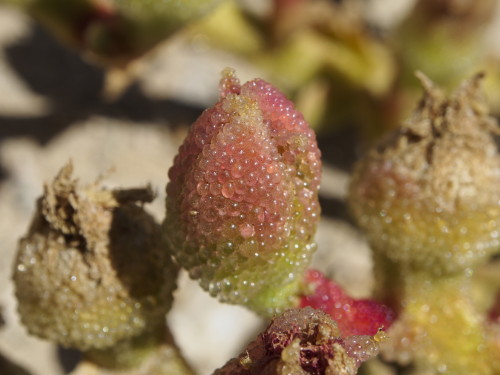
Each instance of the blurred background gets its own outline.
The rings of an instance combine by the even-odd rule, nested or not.
[[[147,30],[146,37],[129,44],[121,28],[136,30],[138,36],[151,19],[120,8],[120,1],[102,1],[96,19],[86,20],[85,25],[66,22],[66,13],[47,12],[45,0],[0,0],[0,313],[0,374],[60,375],[70,373],[79,359],[79,354],[27,335],[17,318],[11,275],[18,238],[26,232],[44,183],[52,179],[69,158],[73,160],[76,175],[86,184],[103,175],[105,186],[138,187],[151,183],[158,197],[147,209],[159,220],[163,219],[167,172],[188,128],[201,112],[217,100],[219,74],[227,65],[235,68],[242,82],[259,76],[273,83],[293,99],[316,130],[324,161],[321,201],[323,216],[317,236],[318,250],[313,265],[335,279],[355,297],[369,296],[371,285],[371,264],[368,247],[353,225],[343,200],[351,167],[367,145],[403,120],[416,104],[421,91],[413,72],[419,69],[448,90],[477,71],[486,71],[485,90],[494,116],[500,114],[500,15],[496,0],[469,1],[447,0],[350,0],[339,1],[307,0],[218,1],[202,13],[177,23],[158,12],[159,22],[173,27]],[[184,354],[201,375],[207,375],[240,351],[264,323],[243,308],[218,304],[182,273],[173,309],[167,319]],[[128,21],[124,25],[108,22],[111,12]]]

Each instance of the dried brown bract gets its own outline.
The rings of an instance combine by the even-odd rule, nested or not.
[[[362,362],[378,354],[378,343],[372,336],[357,336],[341,337],[336,324],[328,315],[321,311],[307,307],[300,309],[292,309],[275,318],[264,332],[238,357],[230,361],[222,368],[216,371],[213,375],[349,375],[356,374],[358,368]]]

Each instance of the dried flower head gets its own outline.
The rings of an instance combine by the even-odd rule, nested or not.
[[[359,335],[353,336],[341,336],[336,324],[326,313],[307,307],[302,309],[293,309],[285,311],[282,315],[275,317],[266,330],[258,336],[239,357],[231,360],[222,368],[216,371],[213,375],[309,375],[340,374],[355,375],[361,363],[377,355],[379,351],[379,342],[376,337]]]
[[[300,114],[280,91],[259,78],[241,85],[231,69],[224,72],[221,82],[221,97],[214,107],[205,111],[193,125],[169,172],[170,181],[167,187],[167,215],[165,226],[175,258],[209,292],[223,301],[245,305],[261,313],[270,315],[277,309],[292,306],[290,298],[298,289],[301,276],[315,248],[313,237],[319,217],[318,193],[321,163],[314,133]]]
[[[447,99],[425,76],[419,75],[425,87],[425,95],[419,107],[412,117],[391,135],[388,140],[372,150],[358,163],[351,182],[349,200],[352,211],[359,224],[365,231],[375,251],[386,254],[393,261],[402,262],[437,273],[450,272],[463,269],[482,260],[500,249],[499,231],[500,227],[500,157],[493,135],[498,133],[498,125],[487,113],[487,109],[480,94],[481,74],[465,82]]]
[[[172,292],[175,286],[176,269],[168,255],[161,227],[138,203],[151,201],[153,197],[150,189],[120,190],[114,191],[100,189],[96,186],[81,187],[72,177],[72,164],[67,164],[50,185],[45,186],[44,195],[39,199],[36,213],[27,235],[20,240],[14,273],[14,279],[21,318],[30,333],[52,340],[62,345],[82,350],[107,348],[122,340],[137,336],[162,323],[172,301]]]

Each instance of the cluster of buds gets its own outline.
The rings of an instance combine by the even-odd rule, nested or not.
[[[51,184],[46,185],[28,234],[20,241],[14,276],[21,318],[32,334],[84,351],[93,362],[115,368],[136,365],[128,355],[154,346],[156,353],[140,371],[162,374],[187,374],[191,372],[166,342],[171,340],[166,333],[165,316],[171,305],[177,270],[170,256],[210,293],[224,302],[243,305],[266,317],[275,316],[271,323],[242,354],[217,371],[213,375],[289,374],[294,375],[355,374],[362,363],[382,352],[386,359],[405,365],[411,363],[416,373],[491,374],[500,372],[498,303],[485,315],[474,304],[470,292],[472,271],[500,250],[500,156],[493,135],[498,133],[497,123],[489,117],[479,92],[480,75],[464,83],[449,99],[424,76],[419,75],[427,93],[413,117],[358,163],[350,187],[349,200],[354,216],[374,249],[377,282],[391,308],[373,300],[352,298],[318,271],[306,271],[315,248],[313,239],[320,213],[318,198],[321,163],[315,135],[302,116],[278,89],[258,78],[242,85],[231,69],[225,69],[220,83],[221,95],[215,106],[205,111],[193,125],[169,172],[166,205],[167,215],[162,228],[138,203],[152,201],[151,189],[105,190],[94,184],[82,188],[72,176],[72,164],[65,166]],[[489,334],[485,327],[495,327]],[[386,341],[386,329],[391,339]]]
[[[318,194],[321,166],[315,135],[302,116],[277,88],[259,79],[241,85],[232,70],[226,69],[221,80],[221,99],[195,122],[169,172],[170,181],[167,187],[167,215],[162,229],[137,203],[150,202],[153,197],[150,189],[104,190],[93,184],[82,188],[72,176],[72,164],[65,166],[51,184],[46,185],[28,234],[20,241],[14,276],[21,317],[30,333],[85,352],[87,360],[75,371],[75,375],[134,367],[140,373],[189,374],[190,370],[172,348],[165,324],[165,316],[171,305],[177,270],[170,258],[171,254],[203,287],[222,301],[244,305],[265,316],[288,310],[275,320],[243,356],[217,372],[221,374],[233,371],[235,364],[244,373],[258,374],[260,370],[315,375],[333,371],[354,374],[362,362],[376,355],[384,335],[380,329],[392,323],[392,313],[385,307],[372,301],[351,299],[334,283],[315,271],[305,272],[315,248],[313,237],[319,218]],[[339,314],[348,305],[351,314]],[[145,352],[154,352],[143,362]],[[303,309],[286,310],[298,306],[308,306]]]

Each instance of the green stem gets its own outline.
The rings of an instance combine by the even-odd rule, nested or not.
[[[149,331],[131,340],[121,342],[111,348],[100,350],[92,350],[85,353],[84,360],[71,375],[196,375],[182,356],[179,349],[176,345],[170,332],[165,324],[153,331]]]
[[[389,332],[391,339],[388,352],[392,359],[411,358],[417,373],[437,373],[459,375],[485,375],[494,373],[495,354],[488,343],[485,327],[485,317],[476,309],[472,297],[471,272],[464,271],[459,273],[436,276],[422,270],[417,270],[407,265],[395,264],[382,257],[376,258],[378,274],[385,268],[389,270],[382,282],[384,287],[392,283],[389,298],[396,302],[399,313],[398,321]]]

